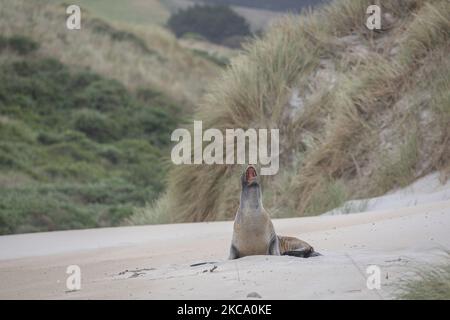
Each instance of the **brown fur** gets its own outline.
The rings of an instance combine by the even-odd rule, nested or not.
[[[282,255],[284,255],[290,252],[298,250],[303,250],[306,252],[310,252],[310,253],[314,252],[314,251],[313,247],[306,242],[297,238],[293,237],[285,236],[278,236],[279,241],[280,253]]]

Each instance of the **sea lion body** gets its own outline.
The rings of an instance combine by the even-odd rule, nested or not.
[[[265,255],[269,253],[269,247],[275,233],[273,225],[267,214],[261,214],[258,216],[245,216],[241,215],[235,220],[232,244],[233,243],[236,248],[238,248],[240,256],[255,255]]]
[[[259,183],[259,178],[254,167],[250,165],[243,174],[241,179],[242,185],[240,205],[235,218],[229,260],[251,255],[291,255],[301,257],[306,257],[318,255],[310,245],[302,240],[292,237],[277,236],[273,225],[269,215],[263,207],[261,189]]]

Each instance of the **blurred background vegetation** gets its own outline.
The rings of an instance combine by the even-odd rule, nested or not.
[[[275,19],[281,8],[271,11],[254,4],[241,8],[239,3],[204,3],[200,1],[144,0],[118,1],[112,0],[70,1],[82,7],[82,30],[68,31],[65,26],[67,3],[58,0],[18,1],[0,0],[0,234],[111,226],[133,223],[148,223],[150,218],[140,221],[143,210],[165,194],[167,173],[170,169],[170,134],[177,127],[189,122],[209,82],[216,78],[238,52],[235,48],[266,27],[256,18],[261,13]],[[151,223],[168,221],[162,206],[158,216],[153,212]]]
[[[364,27],[369,0],[208,0],[73,0],[82,7],[82,30],[68,31],[65,26],[67,3],[63,0],[0,0],[0,234],[136,224],[232,219],[238,202],[240,166],[172,166],[170,162],[170,134],[175,127],[189,127],[193,119],[203,120],[204,128],[280,128],[280,173],[263,179],[265,207],[276,217],[290,217],[319,214],[340,206],[347,200],[377,196],[406,185],[428,173],[439,170],[444,180],[450,176],[449,75],[450,3],[446,0],[420,0],[382,1],[382,31],[373,32]]]
[[[263,177],[264,207],[276,218],[318,215],[341,206],[348,200],[373,198],[406,186],[427,174],[438,171],[443,182],[450,178],[450,91],[450,2],[446,0],[408,0],[380,2],[382,30],[368,31],[366,10],[374,2],[370,0],[336,0],[310,11],[283,17],[266,30],[263,35],[244,45],[243,54],[235,58],[219,80],[214,83],[197,110],[195,120],[203,120],[203,128],[216,128],[223,131],[227,128],[278,128],[280,132],[280,169],[277,175]],[[159,200],[158,205],[143,210],[139,221],[153,221],[154,216],[169,216],[166,221],[208,221],[233,219],[239,203],[239,177],[243,168],[239,165],[200,165],[196,166],[179,166],[170,170],[167,194]],[[161,214],[161,208],[166,208],[166,215]]]

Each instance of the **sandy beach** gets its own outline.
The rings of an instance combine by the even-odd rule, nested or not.
[[[0,237],[0,299],[245,299],[249,293],[255,292],[264,299],[386,299],[394,297],[398,280],[408,276],[419,266],[437,263],[443,258],[441,250],[450,248],[450,201],[441,201],[398,209],[349,214],[274,220],[275,228],[279,234],[297,236],[311,243],[323,256],[306,259],[283,256],[253,256],[231,261],[226,260],[232,231],[232,222],[197,223],[67,231],[5,236]],[[66,285],[66,268],[70,265],[78,265],[81,269],[81,291],[68,291]],[[368,290],[366,268],[370,265],[378,265],[381,271],[381,290]],[[200,262],[214,262],[194,267],[190,265]]]

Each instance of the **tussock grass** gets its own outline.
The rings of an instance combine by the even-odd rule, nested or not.
[[[400,146],[398,153],[391,156],[385,154],[380,160],[380,168],[377,175],[374,177],[375,181],[375,186],[379,189],[378,193],[382,194],[396,187],[404,187],[411,183],[415,179],[416,167],[418,159],[418,144],[417,137],[413,134],[404,144]]]
[[[415,19],[408,25],[403,40],[402,38],[401,50],[399,59],[408,63],[412,63],[416,60],[426,56],[430,51],[437,47],[448,44],[448,40],[450,36],[450,21],[448,13],[449,2],[443,1],[422,1],[420,7],[415,14]]]
[[[158,200],[156,200],[151,204],[146,207],[136,208],[134,209],[134,213],[123,224],[130,225],[136,225],[159,224],[165,224],[173,222],[173,219],[170,214],[167,213],[170,208],[170,199],[167,194],[163,194]]]
[[[317,214],[339,205],[345,200],[376,195],[414,180],[418,176],[449,166],[448,147],[449,132],[442,120],[448,106],[448,72],[438,70],[448,54],[450,2],[441,0],[382,1],[383,27],[382,32],[371,32],[365,26],[366,8],[372,2],[364,0],[337,0],[317,11],[282,17],[264,36],[247,45],[242,55],[232,60],[230,67],[210,88],[194,118],[203,121],[204,128],[280,128],[280,172],[275,176],[264,178],[265,206],[277,217]],[[173,200],[168,211],[174,214],[176,221],[197,221],[232,218],[237,207],[239,192],[238,177],[242,169],[240,165],[220,166],[193,165],[176,167],[170,172],[168,192]],[[293,107],[289,102],[296,89],[302,102],[302,108]],[[424,76],[432,73],[431,68],[441,76]]]
[[[402,280],[397,289],[397,298],[408,300],[450,300],[450,257],[447,252],[447,262],[443,264],[435,266],[416,268],[417,269],[412,276]]]

